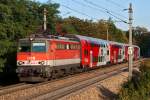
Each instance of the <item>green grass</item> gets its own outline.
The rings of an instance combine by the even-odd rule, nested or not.
[[[129,82],[124,83],[118,97],[120,97],[117,99],[122,100],[150,100],[150,59],[148,59],[141,63],[140,69],[140,73],[138,73],[134,74],[134,78],[133,76],[132,80],[128,81]]]

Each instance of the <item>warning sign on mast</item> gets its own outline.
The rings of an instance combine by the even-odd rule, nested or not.
[[[133,54],[133,47],[128,47],[128,54]]]

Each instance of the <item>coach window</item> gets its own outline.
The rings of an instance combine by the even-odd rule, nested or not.
[[[101,62],[101,57],[99,55],[98,59],[99,57],[98,61]]]
[[[86,55],[86,50],[84,50],[84,55]]]
[[[105,44],[103,44],[104,49],[105,48]]]
[[[101,49],[101,55],[103,55],[103,49]]]
[[[109,50],[107,50],[107,55],[109,55]]]
[[[121,56],[121,51],[122,51],[120,48],[120,54]]]
[[[87,50],[84,50],[84,54],[86,57],[87,53]]]
[[[124,56],[124,52],[123,50],[123,54]]]
[[[102,62],[102,56],[100,56],[100,62]]]

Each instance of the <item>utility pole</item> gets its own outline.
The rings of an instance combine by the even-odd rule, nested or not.
[[[129,6],[129,10],[128,8],[129,12],[128,10],[129,16],[129,46],[128,50],[129,58],[129,77],[128,75],[130,81],[132,78],[133,62],[133,52],[132,39],[132,26],[133,14],[132,5],[130,2]]]
[[[108,28],[109,28],[107,23],[107,42],[108,40],[109,31]]]
[[[44,31],[48,30],[47,29],[47,22],[46,17],[47,11],[45,7],[44,10],[44,19],[43,17],[44,25]]]
[[[106,32],[106,38],[108,42],[109,38],[109,20],[103,20],[105,21],[106,29],[107,27]]]

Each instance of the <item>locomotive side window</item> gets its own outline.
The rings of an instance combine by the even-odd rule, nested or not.
[[[78,44],[70,44],[70,49],[75,50],[80,49],[80,45]]]
[[[66,45],[61,43],[57,43],[57,49],[61,49],[61,50],[66,48]]]
[[[35,52],[46,52],[46,43],[42,42],[44,43],[32,43],[32,51]]]

